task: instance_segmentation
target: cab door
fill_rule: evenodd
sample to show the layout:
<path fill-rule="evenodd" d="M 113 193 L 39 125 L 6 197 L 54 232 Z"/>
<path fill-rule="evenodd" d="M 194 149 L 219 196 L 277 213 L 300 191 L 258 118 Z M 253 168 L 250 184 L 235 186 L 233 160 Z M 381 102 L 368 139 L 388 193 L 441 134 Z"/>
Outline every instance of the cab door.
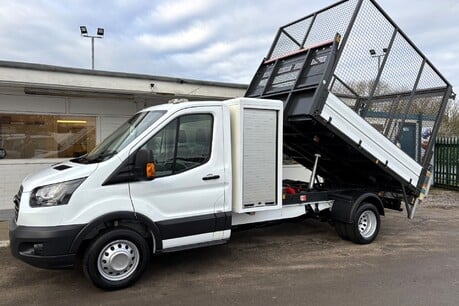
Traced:
<path fill-rule="evenodd" d="M 212 241 L 216 239 L 223 239 L 223 235 L 217 234 L 229 229 L 224 210 L 226 189 L 225 184 L 225 169 L 223 143 L 222 106 L 200 107 L 186 109 L 178 112 L 169 122 L 142 145 L 141 149 L 147 149 L 152 152 L 156 170 L 156 177 L 150 181 L 130 182 L 130 193 L 135 211 L 149 217 L 158 226 L 162 240 L 164 249 Z"/>

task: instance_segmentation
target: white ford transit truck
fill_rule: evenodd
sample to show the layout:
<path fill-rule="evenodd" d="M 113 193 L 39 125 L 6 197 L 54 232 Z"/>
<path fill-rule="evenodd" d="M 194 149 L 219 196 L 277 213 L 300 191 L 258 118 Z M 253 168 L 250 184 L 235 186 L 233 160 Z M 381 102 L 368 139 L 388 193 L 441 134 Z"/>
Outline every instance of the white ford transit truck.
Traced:
<path fill-rule="evenodd" d="M 331 222 L 340 237 L 362 245 L 372 242 L 378 235 L 385 209 L 402 210 L 402 201 L 410 219 L 427 193 L 431 182 L 430 165 L 435 137 L 448 100 L 453 96 L 452 87 L 426 58 L 373 0 L 352 0 L 340 2 L 285 26 L 281 27 L 267 56 L 261 63 L 247 90 L 245 97 L 224 101 L 172 103 L 150 107 L 137 113 L 86 155 L 57 164 L 25 178 L 14 200 L 15 214 L 10 223 L 10 247 L 14 256 L 32 265 L 45 268 L 71 268 L 80 257 L 85 274 L 96 286 L 106 289 L 119 289 L 134 283 L 146 268 L 152 255 L 224 243 L 230 239 L 232 230 L 240 226 L 303 217 L 314 217 Z M 311 176 L 299 181 L 283 179 L 282 162 L 284 155 L 311 170 Z M 419 135 L 428 126 L 432 138 L 426 143 L 404 131 L 409 126 Z M 376 62 L 366 46 L 384 46 L 384 53 Z M 384 27 L 384 35 L 375 35 L 375 22 Z"/>

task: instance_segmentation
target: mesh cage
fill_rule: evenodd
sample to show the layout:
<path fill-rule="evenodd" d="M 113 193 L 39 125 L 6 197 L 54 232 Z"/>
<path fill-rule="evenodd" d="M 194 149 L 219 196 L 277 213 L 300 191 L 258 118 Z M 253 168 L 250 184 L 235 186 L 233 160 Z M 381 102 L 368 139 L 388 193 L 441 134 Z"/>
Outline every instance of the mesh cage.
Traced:
<path fill-rule="evenodd" d="M 381 133 L 400 147 L 415 160 L 426 167 L 430 161 L 433 145 L 432 141 L 435 137 L 448 100 L 452 92 L 451 86 L 401 30 L 373 0 L 344 0 L 281 28 L 266 59 L 273 60 L 317 45 L 332 39 L 337 32 L 342 36 L 330 84 L 329 90 L 372 125 Z"/>
<path fill-rule="evenodd" d="M 281 28 L 266 59 L 271 60 L 277 58 L 304 48 L 308 48 L 323 42 L 333 39 L 336 33 L 344 33 L 349 25 L 350 21 L 358 0 L 350 0 L 340 2 L 332 6 L 301 19 L 295 22 Z"/>

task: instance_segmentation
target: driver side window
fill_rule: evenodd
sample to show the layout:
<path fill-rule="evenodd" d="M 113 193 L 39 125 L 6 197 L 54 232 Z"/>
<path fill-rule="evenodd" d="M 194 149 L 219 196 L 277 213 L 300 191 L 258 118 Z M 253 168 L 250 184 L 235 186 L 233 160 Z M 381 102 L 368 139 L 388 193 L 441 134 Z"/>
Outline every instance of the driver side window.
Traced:
<path fill-rule="evenodd" d="M 213 118 L 211 114 L 192 114 L 179 117 L 173 120 L 147 142 L 141 149 L 146 149 L 152 151 L 156 168 L 156 176 L 159 177 L 179 173 L 196 167 L 205 163 L 209 160 L 211 152 L 211 145 L 213 125 Z"/>

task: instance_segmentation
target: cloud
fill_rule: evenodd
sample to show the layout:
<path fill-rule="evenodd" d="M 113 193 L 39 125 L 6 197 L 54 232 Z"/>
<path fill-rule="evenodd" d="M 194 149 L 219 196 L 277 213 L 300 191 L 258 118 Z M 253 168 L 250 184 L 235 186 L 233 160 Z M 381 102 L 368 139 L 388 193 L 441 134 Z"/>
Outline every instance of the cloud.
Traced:
<path fill-rule="evenodd" d="M 241 53 L 252 53 L 258 51 L 269 43 L 271 39 L 269 36 L 262 36 L 254 39 L 241 38 L 237 40 L 228 40 L 215 42 L 204 48 L 193 52 L 174 55 L 173 58 L 180 60 L 187 58 L 196 65 L 205 65 L 214 62 L 222 61 Z"/>
<path fill-rule="evenodd" d="M 159 34 L 142 34 L 135 39 L 138 43 L 156 53 L 159 52 L 176 52 L 182 50 L 188 50 L 206 42 L 211 38 L 214 33 L 212 29 L 201 22 L 197 22 L 188 28 L 171 33 L 161 35 Z"/>
<path fill-rule="evenodd" d="M 270 35 L 262 35 L 258 37 L 249 39 L 244 37 L 234 40 L 228 40 L 215 42 L 204 48 L 192 52 L 180 53 L 171 55 L 168 59 L 180 66 L 187 67 L 191 71 L 198 71 L 204 78 L 218 80 L 236 82 L 248 82 L 263 58 L 263 52 L 267 45 L 272 41 Z"/>
<path fill-rule="evenodd" d="M 150 16 L 154 23 L 164 23 L 173 24 L 181 21 L 190 19 L 198 16 L 202 16 L 213 7 L 218 3 L 216 1 L 208 0 L 180 0 L 178 1 L 164 2 L 155 7 Z"/>
<path fill-rule="evenodd" d="M 332 0 L 321 1 L 287 0 L 282 1 L 208 0 L 154 0 L 127 0 L 101 1 L 81 0 L 55 1 L 47 0 L 27 1 L 3 0 L 0 9 L 0 26 L 3 30 L 0 36 L 0 60 L 30 62 L 73 67 L 89 68 L 91 63 L 90 40 L 79 36 L 79 25 L 87 25 L 91 34 L 99 27 L 105 27 L 105 38 L 95 41 L 95 69 L 119 71 L 242 83 L 249 82 L 257 67 L 266 54 L 279 27 L 336 2 Z M 453 84 L 459 85 L 459 44 L 455 38 L 459 32 L 459 24 L 455 21 L 459 11 L 459 5 L 456 0 L 438 0 L 434 2 L 427 0 L 377 0 L 381 6 L 434 64 Z"/>

